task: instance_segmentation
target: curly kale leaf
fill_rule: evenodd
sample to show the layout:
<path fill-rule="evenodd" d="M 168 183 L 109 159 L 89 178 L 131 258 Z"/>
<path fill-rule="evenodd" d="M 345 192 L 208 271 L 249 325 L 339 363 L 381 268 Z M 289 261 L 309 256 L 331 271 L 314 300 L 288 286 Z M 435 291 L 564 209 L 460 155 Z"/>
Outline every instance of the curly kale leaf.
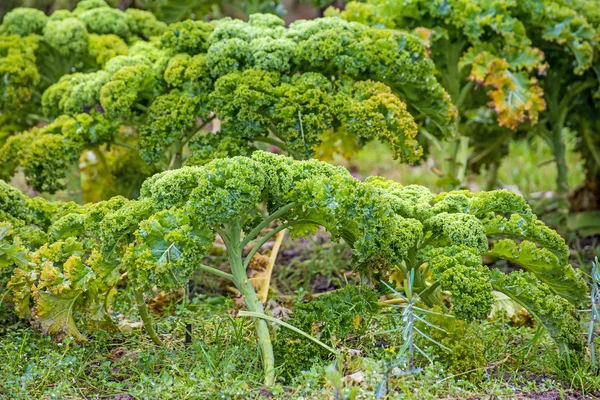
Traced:
<path fill-rule="evenodd" d="M 125 252 L 124 261 L 130 272 L 129 276 L 136 288 L 143 290 L 150 290 L 154 285 L 164 290 L 176 289 L 184 287 L 194 271 L 207 253 L 214 239 L 214 234 L 208 229 L 201 226 L 194 226 L 189 217 L 180 212 L 161 211 L 140 223 L 138 229 L 135 233 L 136 239 Z"/>
<path fill-rule="evenodd" d="M 13 233 L 12 225 L 7 222 L 0 222 L 0 270 L 4 270 L 8 266 L 15 265 L 19 267 L 27 266 L 28 262 L 25 250 L 20 242 L 16 237 L 12 237 Z"/>
<path fill-rule="evenodd" d="M 0 82 L 0 106 L 2 110 L 13 111 L 25 108 L 31 100 L 34 92 L 41 79 L 36 63 L 35 51 L 37 46 L 37 39 L 33 38 L 27 38 L 23 39 L 16 36 L 7 36 L 1 37 L 0 44 L 0 74 L 4 77 Z"/>
<path fill-rule="evenodd" d="M 554 292 L 575 304 L 583 299 L 587 291 L 587 286 L 581 276 L 581 271 L 573 269 L 571 265 L 561 262 L 557 256 L 551 251 L 546 248 L 540 248 L 530 241 L 525 240 L 518 244 L 508 238 L 495 242 L 493 246 L 486 254 L 495 257 L 506 259 L 523 267 L 533 274 L 541 281 L 548 285 Z"/>
<path fill-rule="evenodd" d="M 43 11 L 32 8 L 15 8 L 5 15 L 0 28 L 0 33 L 6 35 L 17 35 L 24 37 L 33 34 L 40 34 L 48 21 L 48 18 Z"/>
<path fill-rule="evenodd" d="M 112 140 L 115 133 L 114 126 L 100 114 L 95 112 L 91 114 L 78 114 L 73 117 L 61 116 L 52 123 L 42 128 L 35 128 L 31 131 L 11 137 L 0 149 L 0 160 L 5 159 L 7 163 L 3 176 L 7 178 L 13 175 L 18 162 L 24 168 L 28 183 L 38 190 L 52 193 L 65 188 L 65 177 L 68 171 L 76 166 L 84 147 L 97 145 Z"/>
<path fill-rule="evenodd" d="M 581 352 L 585 347 L 583 336 L 580 329 L 579 316 L 576 308 L 564 298 L 554 293 L 550 287 L 537 279 L 531 274 L 521 271 L 513 272 L 507 275 L 495 270 L 492 276 L 492 286 L 526 308 L 539 322 L 544 325 L 555 341 L 565 348 Z"/>

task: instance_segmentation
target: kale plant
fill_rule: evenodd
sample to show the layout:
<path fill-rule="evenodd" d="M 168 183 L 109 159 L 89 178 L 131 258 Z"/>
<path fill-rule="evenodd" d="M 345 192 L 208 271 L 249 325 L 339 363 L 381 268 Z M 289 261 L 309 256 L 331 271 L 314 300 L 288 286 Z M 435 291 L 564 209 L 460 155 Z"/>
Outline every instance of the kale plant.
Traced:
<path fill-rule="evenodd" d="M 6 294 L 20 316 L 29 315 L 41 331 L 59 338 L 69 334 L 80 341 L 87 340 L 81 330 L 112 329 L 111 302 L 117 289 L 134 292 L 145 325 L 155 342 L 161 343 L 145 312 L 144 293 L 182 287 L 197 269 L 231 280 L 255 317 L 265 313 L 245 270 L 260 247 L 281 230 L 288 229 L 293 237 L 314 233 L 321 226 L 331 233 L 333 240 L 344 239 L 352 249 L 354 265 L 367 282 L 393 282 L 400 275 L 413 276 L 414 291 L 426 306 L 439 307 L 466 322 L 487 318 L 492 308 L 492 290 L 500 291 L 527 309 L 552 337 L 561 351 L 582 352 L 585 348 L 576 306 L 586 293 L 586 284 L 568 262 L 569 250 L 562 237 L 539 221 L 521 196 L 507 191 L 472 193 L 464 190 L 433 195 L 428 189 L 413 185 L 404 187 L 395 182 L 376 177 L 360 182 L 343 169 L 315 160 L 300 161 L 284 156 L 258 151 L 250 155 L 215 160 L 203 165 L 165 171 L 145 181 L 138 201 L 118 197 L 85 206 L 29 198 L 4 183 L 0 187 L 0 213 L 3 221 L 0 258 L 3 274 L 11 275 Z M 267 386 L 273 384 L 275 377 L 274 353 L 266 317 L 254 318 Z M 228 272 L 201 263 L 218 234 L 225 244 L 229 261 Z M 522 266 L 524 270 L 505 274 L 482 265 L 482 256 L 505 258 Z M 278 220 L 278 227 L 264 234 L 263 229 Z M 264 211 L 257 219 L 256 208 Z"/>

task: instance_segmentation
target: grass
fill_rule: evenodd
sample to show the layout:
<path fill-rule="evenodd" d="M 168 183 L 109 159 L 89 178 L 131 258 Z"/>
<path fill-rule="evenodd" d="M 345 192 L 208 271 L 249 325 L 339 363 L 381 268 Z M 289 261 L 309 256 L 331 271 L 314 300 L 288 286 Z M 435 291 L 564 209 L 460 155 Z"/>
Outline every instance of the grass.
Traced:
<path fill-rule="evenodd" d="M 49 398 L 101 398 L 126 393 L 136 398 L 159 398 L 167 394 L 173 398 L 212 398 L 217 393 L 231 399 L 260 387 L 260 370 L 257 366 L 259 359 L 254 347 L 251 323 L 247 320 L 233 317 L 226 312 L 232 307 L 230 299 L 217 297 L 208 302 L 197 300 L 187 309 L 176 307 L 171 315 L 163 316 L 157 326 L 158 332 L 167 343 L 164 347 L 157 347 L 137 328 L 131 334 L 95 333 L 88 343 L 79 345 L 67 340 L 55 345 L 26 326 L 10 332 L 2 341 L 2 352 L 8 362 L 4 365 L 0 385 L 0 393 L 10 399 Z M 194 333 L 200 338 L 187 345 L 183 344 L 185 335 L 183 321 L 191 323 Z M 215 300 L 223 305 L 214 307 Z"/>
<path fill-rule="evenodd" d="M 403 325 L 401 311 L 389 307 L 372 319 L 367 332 L 358 339 L 369 344 L 359 356 L 355 346 L 339 343 L 342 356 L 337 364 L 328 358 L 315 360 L 312 368 L 299 373 L 290 380 L 281 381 L 269 392 L 262 387 L 262 373 L 251 321 L 235 314 L 239 303 L 230 296 L 222 296 L 218 283 L 212 282 L 210 288 L 200 285 L 205 277 L 200 273 L 195 280 L 203 293 L 197 293 L 191 301 L 176 298 L 162 305 L 162 313 L 154 315 L 157 331 L 165 343 L 164 347 L 155 346 L 136 323 L 138 318 L 124 296 L 116 301 L 115 319 L 121 320 L 125 332 L 110 333 L 98 332 L 90 334 L 88 343 L 78 345 L 68 338 L 58 345 L 20 321 L 0 334 L 0 352 L 3 362 L 0 372 L 0 398 L 7 399 L 191 399 L 376 399 L 378 394 L 387 399 L 451 399 L 576 398 L 568 396 L 595 394 L 600 388 L 599 372 L 587 361 L 566 359 L 558 354 L 549 338 L 544 337 L 538 343 L 530 343 L 536 332 L 529 326 L 514 326 L 502 312 L 494 320 L 476 324 L 477 340 L 481 341 L 484 362 L 473 370 L 458 373 L 442 363 L 440 349 L 431 343 L 422 344 L 425 351 L 436 362 L 430 363 L 423 357 L 417 358 L 415 368 L 410 371 L 400 351 L 403 343 L 401 332 Z M 292 290 L 303 299 L 316 294 L 313 277 L 317 274 L 330 283 L 330 289 L 356 279 L 339 271 L 351 267 L 345 244 L 321 244 L 327 238 L 317 235 L 310 240 L 300 243 L 287 240 L 283 249 L 297 251 L 287 263 L 279 262 L 275 272 L 276 288 L 271 296 L 277 301 L 271 307 L 288 305 Z M 191 325 L 193 341 L 185 344 L 186 324 Z M 9 312 L 6 308 L 0 312 L 0 318 L 6 318 Z M 277 335 L 277 328 L 273 326 L 273 334 Z"/>
<path fill-rule="evenodd" d="M 358 283 L 359 279 L 356 273 L 352 272 L 351 249 L 344 243 L 335 244 L 330 242 L 327 235 L 318 234 L 306 239 L 299 239 L 293 242 L 288 236 L 285 240 L 283 250 L 278 259 L 278 267 L 274 272 L 274 284 L 277 291 L 276 295 L 285 298 L 292 295 L 318 293 L 324 292 L 342 287 L 349 283 Z"/>
<path fill-rule="evenodd" d="M 345 356 L 341 375 L 346 377 L 336 384 L 327 371 L 330 362 L 325 361 L 302 373 L 287 385 L 278 385 L 270 393 L 261 387 L 259 358 L 252 338 L 252 327 L 247 319 L 237 318 L 228 313 L 229 306 L 218 312 L 204 302 L 199 302 L 196 312 L 178 309 L 173 316 L 159 318 L 158 329 L 163 338 L 167 338 L 167 346 L 160 348 L 154 345 L 143 333 L 135 329 L 130 335 L 95 333 L 87 344 L 78 345 L 67 339 L 58 345 L 23 325 L 1 338 L 0 351 L 4 360 L 0 376 L 0 397 L 7 399 L 72 399 L 119 398 L 119 399 L 137 399 L 174 398 L 174 399 L 258 399 L 265 398 L 299 399 L 345 398 L 354 392 L 359 398 L 375 398 L 376 390 L 385 379 L 387 381 L 389 399 L 481 398 L 483 393 L 487 398 L 515 398 L 518 395 L 561 390 L 564 394 L 578 391 L 581 395 L 599 389 L 599 376 L 587 365 L 565 365 L 561 358 L 555 357 L 551 342 L 545 341 L 533 347 L 526 346 L 533 333 L 529 327 L 512 327 L 501 322 L 483 324 L 486 364 L 474 375 L 457 376 L 445 371 L 441 364 L 430 364 L 422 360 L 418 364 L 421 368 L 408 373 L 397 367 L 391 370 L 388 377 L 381 359 Z M 177 320 L 191 321 L 196 336 L 190 345 L 184 345 L 182 325 Z M 378 349 L 392 356 L 394 346 Z M 389 345 L 399 341 L 394 337 L 385 338 Z"/>

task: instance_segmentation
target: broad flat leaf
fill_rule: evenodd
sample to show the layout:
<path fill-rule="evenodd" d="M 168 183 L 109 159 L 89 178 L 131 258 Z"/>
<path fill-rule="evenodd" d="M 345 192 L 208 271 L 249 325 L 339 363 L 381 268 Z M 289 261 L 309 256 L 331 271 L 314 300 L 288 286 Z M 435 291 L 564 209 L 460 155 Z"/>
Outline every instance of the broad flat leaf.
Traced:
<path fill-rule="evenodd" d="M 81 294 L 77 294 L 69 298 L 64 298 L 48 292 L 39 292 L 36 301 L 36 305 L 34 311 L 34 325 L 44 334 L 54 336 L 58 342 L 67 336 L 73 336 L 77 342 L 84 342 L 88 339 L 78 331 L 74 319 L 74 312 L 80 299 Z"/>

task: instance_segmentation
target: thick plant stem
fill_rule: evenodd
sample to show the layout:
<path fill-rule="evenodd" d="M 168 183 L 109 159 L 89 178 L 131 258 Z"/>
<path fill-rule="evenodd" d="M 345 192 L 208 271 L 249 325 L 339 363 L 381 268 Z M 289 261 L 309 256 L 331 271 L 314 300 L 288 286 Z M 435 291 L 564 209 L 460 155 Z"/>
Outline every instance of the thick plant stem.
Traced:
<path fill-rule="evenodd" d="M 555 126 L 552 133 L 552 145 L 556 163 L 557 173 L 556 181 L 557 193 L 563 197 L 568 191 L 568 174 L 566 162 L 566 147 L 563 139 L 562 130 L 562 126 Z"/>
<path fill-rule="evenodd" d="M 187 345 L 191 344 L 193 339 L 192 334 L 192 323 L 188 322 L 185 327 L 185 339 L 184 343 Z M 194 285 L 192 280 L 189 280 L 187 285 L 186 302 L 186 309 L 188 304 L 187 302 L 189 302 L 193 301 L 193 294 Z"/>
<path fill-rule="evenodd" d="M 457 154 L 456 159 L 457 166 L 456 177 L 461 187 L 464 183 L 466 174 L 469 152 L 469 137 L 461 136 L 459 142 Z"/>
<path fill-rule="evenodd" d="M 444 171 L 446 177 L 442 186 L 446 189 L 451 190 L 457 189 L 463 185 L 466 174 L 469 151 L 469 138 L 465 137 L 461 137 L 460 139 L 452 141 L 445 146 L 444 153 L 446 157 Z"/>
<path fill-rule="evenodd" d="M 545 97 L 551 117 L 550 121 L 551 125 L 551 130 L 546 138 L 554 154 L 557 170 L 556 189 L 559 196 L 563 197 L 561 207 L 567 208 L 566 196 L 568 192 L 568 172 L 566 162 L 566 147 L 563 135 L 563 129 L 566 125 L 569 114 L 573 109 L 574 100 L 582 93 L 596 86 L 593 82 L 580 83 L 571 85 L 566 93 L 562 94 L 560 90 L 561 74 L 560 70 L 555 72 L 547 79 L 548 85 L 545 89 Z"/>
<path fill-rule="evenodd" d="M 169 170 L 178 169 L 182 167 L 183 165 L 183 143 L 184 142 L 180 141 L 174 146 L 174 151 L 168 168 Z"/>
<path fill-rule="evenodd" d="M 270 387 L 274 385 L 275 381 L 275 365 L 274 354 L 267 322 L 263 319 L 255 318 L 254 320 L 255 328 L 257 333 L 258 343 L 261 350 L 263 366 L 265 376 L 264 381 L 265 386 Z M 244 278 L 244 279 L 240 286 L 238 287 L 244 297 L 245 304 L 250 311 L 264 315 L 266 315 L 262 304 L 259 300 L 254 290 L 254 288 L 248 278 Z"/>
<path fill-rule="evenodd" d="M 455 186 L 454 182 L 458 181 L 457 180 L 456 175 L 456 159 L 458 152 L 459 144 L 458 140 L 453 140 L 444 144 L 444 149 L 443 153 L 444 157 L 444 165 L 443 172 L 446 179 L 443 180 L 443 185 L 440 185 L 445 189 L 452 190 Z M 453 183 L 449 183 L 450 180 Z"/>
<path fill-rule="evenodd" d="M 499 167 L 497 162 L 494 162 L 490 164 L 488 173 L 487 174 L 485 190 L 490 191 L 496 189 L 498 181 L 498 169 Z"/>
<path fill-rule="evenodd" d="M 242 252 L 243 248 L 240 242 L 241 227 L 239 223 L 226 226 L 227 239 L 226 242 L 230 265 L 233 277 L 233 282 L 242 295 L 249 311 L 265 315 L 263 305 L 259 300 L 252 284 L 247 275 L 242 259 Z M 264 319 L 254 318 L 254 322 L 257 334 L 258 344 L 261 350 L 263 366 L 265 376 L 264 381 L 265 386 L 269 387 L 274 385 L 275 381 L 275 368 L 274 354 L 269 329 L 267 323 Z"/>
<path fill-rule="evenodd" d="M 72 201 L 78 204 L 83 204 L 83 198 L 81 182 L 81 172 L 79 166 L 79 159 L 72 165 L 66 184 L 66 190 L 70 201 Z"/>
<path fill-rule="evenodd" d="M 163 344 L 153 327 L 151 319 L 149 315 L 147 307 L 142 293 L 137 291 L 133 291 L 135 296 L 139 314 L 145 329 L 152 340 L 156 345 L 163 346 Z"/>

